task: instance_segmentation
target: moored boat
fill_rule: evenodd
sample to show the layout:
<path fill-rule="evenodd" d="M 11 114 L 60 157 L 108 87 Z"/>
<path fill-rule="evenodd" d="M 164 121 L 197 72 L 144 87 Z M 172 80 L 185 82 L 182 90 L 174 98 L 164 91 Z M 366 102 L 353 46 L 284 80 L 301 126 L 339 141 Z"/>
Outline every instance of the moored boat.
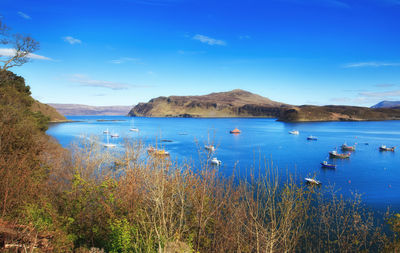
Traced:
<path fill-rule="evenodd" d="M 222 161 L 217 159 L 216 157 L 215 157 L 211 159 L 211 164 L 215 165 L 219 165 L 217 166 L 221 165 Z"/>
<path fill-rule="evenodd" d="M 168 156 L 170 155 L 168 151 L 166 151 L 163 149 L 157 149 L 153 147 L 149 147 L 148 149 L 147 147 L 147 153 L 150 155 L 162 157 Z"/>
<path fill-rule="evenodd" d="M 299 135 L 299 131 L 297 130 L 291 130 L 293 131 L 289 131 L 289 133 L 295 135 Z"/>
<path fill-rule="evenodd" d="M 387 147 L 386 145 L 381 145 L 379 148 L 380 151 L 390 151 L 394 152 L 395 150 L 395 146 L 391 147 Z"/>
<path fill-rule="evenodd" d="M 334 164 L 330 164 L 326 161 L 324 161 L 320 163 L 323 168 L 327 168 L 334 169 L 338 166 Z"/>
<path fill-rule="evenodd" d="M 350 146 L 345 143 L 342 145 L 341 144 L 341 149 L 344 151 L 354 151 L 356 150 L 356 146 L 354 145 L 355 146 Z"/>
<path fill-rule="evenodd" d="M 237 128 L 234 129 L 229 132 L 232 134 L 239 134 L 242 132 Z"/>
<path fill-rule="evenodd" d="M 204 148 L 210 152 L 214 152 L 215 151 L 215 147 L 212 145 L 205 145 Z"/>
<path fill-rule="evenodd" d="M 134 126 L 134 122 L 132 119 L 132 125 L 130 129 L 128 130 L 134 132 L 139 132 L 139 129 L 135 127 Z"/>
<path fill-rule="evenodd" d="M 323 184 L 319 181 L 315 179 L 311 178 L 305 178 L 306 183 L 316 185 L 320 185 Z"/>
<path fill-rule="evenodd" d="M 111 138 L 118 138 L 119 136 L 119 134 L 117 133 L 113 133 L 112 135 L 111 133 Z"/>
<path fill-rule="evenodd" d="M 330 152 L 329 153 L 330 157 L 332 158 L 336 158 L 345 159 L 350 157 L 351 153 L 339 153 L 335 150 Z"/>
<path fill-rule="evenodd" d="M 106 133 L 107 137 L 107 144 L 106 142 L 103 146 L 107 148 L 112 148 L 116 147 L 116 144 L 109 143 L 109 135 L 108 128 Z"/>
<path fill-rule="evenodd" d="M 319 139 L 315 136 L 310 135 L 310 136 L 307 137 L 307 140 L 315 140 Z"/>

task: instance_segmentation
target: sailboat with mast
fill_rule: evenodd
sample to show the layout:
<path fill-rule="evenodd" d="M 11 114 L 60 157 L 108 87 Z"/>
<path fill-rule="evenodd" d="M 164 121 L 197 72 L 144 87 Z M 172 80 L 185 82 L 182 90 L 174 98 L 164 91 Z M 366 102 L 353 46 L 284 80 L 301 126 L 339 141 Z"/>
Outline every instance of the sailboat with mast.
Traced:
<path fill-rule="evenodd" d="M 134 121 L 132 118 L 132 127 L 128 130 L 134 132 L 139 132 L 139 129 L 135 127 L 134 126 Z"/>
<path fill-rule="evenodd" d="M 109 135 L 108 128 L 106 133 L 107 137 L 107 143 L 104 144 L 104 147 L 109 148 L 117 147 L 116 146 L 116 144 L 109 143 Z"/>

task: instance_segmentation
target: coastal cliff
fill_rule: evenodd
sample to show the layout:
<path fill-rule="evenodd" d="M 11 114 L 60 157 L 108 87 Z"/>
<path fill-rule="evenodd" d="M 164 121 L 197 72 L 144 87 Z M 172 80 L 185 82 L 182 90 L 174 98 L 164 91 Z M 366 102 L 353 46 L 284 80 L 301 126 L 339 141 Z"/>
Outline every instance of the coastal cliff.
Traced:
<path fill-rule="evenodd" d="M 386 120 L 400 120 L 400 109 L 382 108 L 376 108 L 378 109 L 364 107 L 348 106 L 335 106 L 331 105 L 327 106 L 322 106 L 302 105 L 304 106 L 293 107 L 289 109 L 282 111 L 281 115 L 278 118 L 278 120 L 288 122 L 302 122 L 325 121 L 363 121 Z"/>
<path fill-rule="evenodd" d="M 140 103 L 133 108 L 129 113 L 130 116 L 163 117 L 264 117 L 275 118 L 279 116 L 284 108 L 289 108 L 290 105 L 274 101 L 256 94 L 243 90 L 238 89 L 226 92 L 213 93 L 201 96 L 181 96 L 159 97 L 151 100 L 147 103 Z"/>

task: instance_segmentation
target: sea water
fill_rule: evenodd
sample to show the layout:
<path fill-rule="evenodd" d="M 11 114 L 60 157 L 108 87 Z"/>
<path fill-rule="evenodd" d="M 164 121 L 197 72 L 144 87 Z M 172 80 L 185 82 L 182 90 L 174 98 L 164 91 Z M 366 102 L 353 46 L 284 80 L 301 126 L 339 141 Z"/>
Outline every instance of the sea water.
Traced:
<path fill-rule="evenodd" d="M 51 136 L 55 137 L 62 146 L 67 147 L 73 142 L 83 137 L 96 137 L 102 145 L 107 142 L 106 134 L 102 132 L 108 129 L 110 133 L 118 133 L 120 138 L 109 138 L 109 142 L 117 145 L 117 149 L 123 149 L 124 139 L 131 140 L 140 140 L 148 145 L 161 146 L 171 154 L 171 159 L 179 161 L 193 161 L 195 165 L 199 159 L 199 155 L 206 144 L 213 144 L 217 148 L 212 157 L 216 157 L 223 162 L 219 169 L 223 175 L 230 176 L 234 170 L 237 175 L 245 176 L 256 168 L 264 168 L 266 164 L 281 172 L 293 174 L 296 180 L 300 182 L 307 176 L 314 177 L 326 185 L 333 185 L 342 194 L 349 197 L 353 191 L 362 194 L 362 200 L 368 205 L 382 209 L 389 205 L 395 210 L 400 210 L 400 121 L 338 122 L 288 123 L 280 122 L 273 119 L 249 118 L 226 118 L 222 119 L 210 118 L 205 119 L 189 118 L 133 118 L 122 116 L 70 116 L 67 118 L 75 122 L 56 124 L 51 125 L 47 132 Z M 336 150 L 341 153 L 340 146 L 344 143 L 357 146 L 349 159 L 342 160 L 336 159 L 329 159 L 329 151 Z M 380 152 L 378 147 L 382 144 L 388 146 L 399 146 L 398 152 Z M 320 163 L 325 160 L 338 165 L 336 169 L 322 169 Z M 241 134 L 233 135 L 228 132 L 235 128 L 241 129 Z M 317 136 L 318 140 L 306 140 L 309 135 Z M 299 130 L 299 135 L 288 134 L 292 130 Z M 133 127 L 138 128 L 139 132 L 128 131 Z"/>

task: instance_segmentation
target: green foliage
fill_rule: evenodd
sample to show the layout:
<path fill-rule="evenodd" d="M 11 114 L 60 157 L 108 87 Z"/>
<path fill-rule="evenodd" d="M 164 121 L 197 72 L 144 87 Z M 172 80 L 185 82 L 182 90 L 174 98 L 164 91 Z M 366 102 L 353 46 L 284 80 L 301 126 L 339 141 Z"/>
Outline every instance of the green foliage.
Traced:
<path fill-rule="evenodd" d="M 51 216 L 49 212 L 47 210 L 52 207 L 50 207 L 50 203 L 46 203 L 44 207 L 39 207 L 37 203 L 30 203 L 25 206 L 24 211 L 25 215 L 24 217 L 25 223 L 34 225 L 32 226 L 39 231 L 53 230 L 53 221 Z"/>
<path fill-rule="evenodd" d="M 29 86 L 25 85 L 25 81 L 23 77 L 17 75 L 9 71 L 3 71 L 5 70 L 1 71 L 0 72 L 0 87 L 11 87 L 21 93 L 27 96 L 31 96 L 30 88 Z"/>
<path fill-rule="evenodd" d="M 136 228 L 128 222 L 126 218 L 122 218 L 124 219 L 115 219 L 109 222 L 110 224 L 110 228 L 111 232 L 109 242 L 109 252 L 114 253 L 119 253 L 134 252 L 133 241 L 132 239 L 134 234 L 136 234 Z"/>

